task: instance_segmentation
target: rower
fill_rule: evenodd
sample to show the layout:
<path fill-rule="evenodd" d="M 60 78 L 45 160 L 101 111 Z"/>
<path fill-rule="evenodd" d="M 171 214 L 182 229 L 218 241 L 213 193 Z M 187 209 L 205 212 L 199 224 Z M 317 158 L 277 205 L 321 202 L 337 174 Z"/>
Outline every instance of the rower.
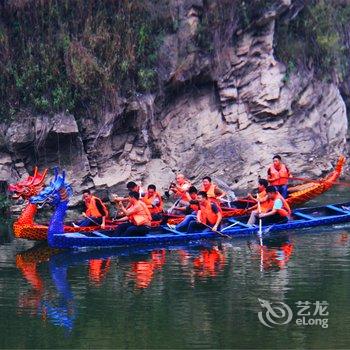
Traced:
<path fill-rule="evenodd" d="M 222 215 L 220 207 L 214 202 L 209 199 L 206 192 L 202 191 L 198 192 L 199 210 L 196 215 L 196 221 L 191 221 L 188 225 L 187 232 L 190 233 L 203 230 L 208 228 L 208 226 L 212 227 L 212 231 L 217 231 L 222 219 Z"/>
<path fill-rule="evenodd" d="M 144 190 L 141 186 L 142 185 L 137 185 L 135 182 L 131 181 L 127 183 L 127 189 L 131 192 L 138 192 L 140 196 L 140 198 L 144 196 L 145 195 L 145 191 Z"/>
<path fill-rule="evenodd" d="M 187 206 L 179 207 L 178 206 L 177 210 L 184 212 L 186 215 L 184 219 L 177 225 L 167 224 L 169 228 L 174 229 L 181 232 L 181 231 L 185 232 L 187 230 L 189 223 L 196 220 L 196 216 L 198 211 L 199 211 L 198 191 L 197 191 L 196 187 L 192 186 L 189 189 L 188 198 L 189 196 L 189 203 Z"/>
<path fill-rule="evenodd" d="M 211 177 L 207 176 L 205 176 L 204 178 L 203 176 L 201 190 L 202 191 L 206 192 L 209 199 L 212 200 L 213 200 L 219 204 L 221 200 L 226 194 L 225 192 L 221 190 L 218 186 L 212 183 L 212 181 Z"/>
<path fill-rule="evenodd" d="M 256 210 L 252 212 L 248 222 L 249 225 L 252 225 L 256 223 L 257 219 L 262 219 L 263 225 L 278 223 L 283 223 L 287 222 L 291 214 L 291 210 L 288 204 L 281 194 L 276 190 L 275 186 L 268 186 L 266 190 L 268 198 L 268 200 L 265 212 L 260 212 Z"/>
<path fill-rule="evenodd" d="M 182 212 L 186 215 L 188 215 L 199 210 L 199 203 L 197 197 L 198 191 L 195 186 L 191 186 L 188 191 L 187 196 L 188 201 L 187 205 L 182 206 L 180 207 L 176 207 L 176 210 L 178 210 Z"/>
<path fill-rule="evenodd" d="M 128 182 L 126 186 L 128 191 L 131 192 L 138 192 L 140 196 L 140 198 L 144 196 L 145 194 L 145 192 L 141 185 L 137 185 L 135 182 L 131 181 L 129 182 Z M 120 197 L 116 195 L 114 199 L 114 201 L 119 201 L 128 202 L 128 196 L 124 197 Z M 129 202 L 126 208 L 128 209 L 130 207 L 130 203 Z"/>
<path fill-rule="evenodd" d="M 116 236 L 139 236 L 146 235 L 149 231 L 151 224 L 152 217 L 150 212 L 147 206 L 144 202 L 140 200 L 140 196 L 138 192 L 134 192 L 130 191 L 128 199 L 129 199 L 130 207 L 127 209 L 124 207 L 123 202 L 116 198 L 115 201 L 119 208 L 125 215 L 120 221 L 129 221 L 118 225 L 115 231 Z"/>
<path fill-rule="evenodd" d="M 247 197 L 247 198 L 252 201 L 256 203 L 255 205 L 249 208 L 250 211 L 254 210 L 258 208 L 258 202 L 260 203 L 261 211 L 265 213 L 268 201 L 268 197 L 267 194 L 266 189 L 268 186 L 268 181 L 265 179 L 259 178 L 258 181 L 258 193 L 256 197 L 254 197 L 250 192 Z"/>
<path fill-rule="evenodd" d="M 196 230 L 207 227 L 205 225 L 211 226 L 213 231 L 217 231 L 222 219 L 222 215 L 220 207 L 216 203 L 211 201 L 208 197 L 207 193 L 203 191 L 198 192 L 199 210 L 197 213 L 197 222 L 191 222 L 188 228 L 189 232 L 193 232 Z"/>
<path fill-rule="evenodd" d="M 273 164 L 269 167 L 268 172 L 268 180 L 270 184 L 270 185 L 275 186 L 278 192 L 285 198 L 287 198 L 288 194 L 288 178 L 292 176 L 288 168 L 281 162 L 281 158 L 278 154 L 273 157 Z"/>
<path fill-rule="evenodd" d="M 168 213 L 174 214 L 178 213 L 176 206 L 177 207 L 187 205 L 189 204 L 188 199 L 188 191 L 191 185 L 191 182 L 185 178 L 186 177 L 182 174 L 177 174 L 176 177 L 176 182 L 171 183 L 170 187 L 169 188 L 169 193 L 173 193 L 176 200 L 175 204 Z"/>
<path fill-rule="evenodd" d="M 163 207 L 163 201 L 161 195 L 156 191 L 156 187 L 154 184 L 150 184 L 147 189 L 147 191 L 145 195 L 142 199 L 142 200 L 147 206 L 152 216 L 152 220 L 158 221 L 162 219 Z"/>
<path fill-rule="evenodd" d="M 91 194 L 90 190 L 87 189 L 83 191 L 82 198 L 84 202 L 85 206 L 85 212 L 82 213 L 85 218 L 78 223 L 78 226 L 82 227 L 91 226 L 96 226 L 101 225 L 102 230 L 105 228 L 106 218 L 109 215 L 107 207 L 100 198 Z"/>

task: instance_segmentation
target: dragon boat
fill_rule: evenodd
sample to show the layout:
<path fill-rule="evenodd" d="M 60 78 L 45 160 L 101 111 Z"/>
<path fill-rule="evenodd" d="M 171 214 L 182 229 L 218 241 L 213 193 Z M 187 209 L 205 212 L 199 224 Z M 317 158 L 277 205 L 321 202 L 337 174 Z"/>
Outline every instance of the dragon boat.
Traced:
<path fill-rule="evenodd" d="M 252 227 L 246 224 L 248 218 L 246 216 L 226 219 L 219 235 L 218 232 L 214 232 L 209 229 L 201 232 L 195 232 L 183 233 L 169 228 L 165 226 L 161 226 L 154 228 L 145 236 L 122 237 L 116 236 L 113 230 L 96 230 L 89 232 L 84 232 L 64 233 L 64 221 L 68 206 L 69 198 L 72 193 L 71 186 L 66 182 L 65 175 L 65 171 L 61 175 L 56 176 L 55 182 L 53 182 L 37 195 L 30 199 L 31 203 L 39 205 L 43 203 L 48 203 L 54 207 L 54 213 L 51 219 L 48 231 L 48 243 L 51 248 L 72 248 L 129 246 L 146 245 L 162 243 L 167 243 L 172 244 L 182 242 L 198 241 L 204 239 L 214 239 L 223 235 L 228 238 L 246 237 L 258 233 L 259 227 Z M 292 219 L 286 223 L 263 226 L 263 231 L 273 232 L 305 228 L 349 222 L 350 220 L 350 202 L 345 203 L 310 208 L 297 209 L 292 212 Z"/>
<path fill-rule="evenodd" d="M 30 197 L 36 195 L 43 189 L 45 179 L 47 172 L 46 168 L 42 174 L 39 173 L 36 167 L 33 176 L 30 176 L 26 179 L 15 184 L 10 185 L 9 189 L 15 199 L 21 198 L 28 202 L 20 216 L 13 225 L 13 230 L 15 237 L 33 240 L 46 240 L 47 236 L 48 224 L 36 224 L 34 220 L 37 210 L 37 205 L 29 202 Z M 325 177 L 305 184 L 297 185 L 289 189 L 290 191 L 287 201 L 290 206 L 300 205 L 310 200 L 315 198 L 330 189 L 338 179 L 341 174 L 345 161 L 344 157 L 340 156 L 334 170 Z M 223 207 L 223 218 L 247 215 L 249 213 L 249 209 L 254 203 L 248 201 L 232 202 L 233 208 Z M 95 230 L 97 226 L 82 227 L 78 228 L 67 224 L 64 227 L 64 232 L 90 232 Z M 177 215 L 168 215 L 168 222 L 172 224 L 176 224 L 182 221 L 185 216 Z M 107 229 L 112 230 L 117 226 L 119 221 L 107 220 Z M 161 223 L 156 221 L 151 224 L 156 227 Z M 57 170 L 55 170 L 55 177 L 54 182 L 57 176 Z M 244 206 L 242 209 L 242 202 Z"/>

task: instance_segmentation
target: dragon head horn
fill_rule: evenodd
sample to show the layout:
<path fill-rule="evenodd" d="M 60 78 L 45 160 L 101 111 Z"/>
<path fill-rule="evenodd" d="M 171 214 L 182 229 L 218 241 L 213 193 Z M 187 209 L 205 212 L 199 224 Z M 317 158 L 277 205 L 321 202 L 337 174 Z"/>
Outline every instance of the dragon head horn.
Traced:
<path fill-rule="evenodd" d="M 54 181 L 56 181 L 58 177 L 59 171 L 58 167 L 56 165 L 54 168 L 54 174 L 55 176 Z"/>
<path fill-rule="evenodd" d="M 30 183 L 28 184 L 31 185 L 34 183 L 34 182 L 37 176 L 38 172 L 38 168 L 36 165 L 34 168 L 34 173 Z"/>
<path fill-rule="evenodd" d="M 46 168 L 41 175 L 41 176 L 40 180 L 38 184 L 42 184 L 44 181 L 46 177 L 48 169 Z"/>

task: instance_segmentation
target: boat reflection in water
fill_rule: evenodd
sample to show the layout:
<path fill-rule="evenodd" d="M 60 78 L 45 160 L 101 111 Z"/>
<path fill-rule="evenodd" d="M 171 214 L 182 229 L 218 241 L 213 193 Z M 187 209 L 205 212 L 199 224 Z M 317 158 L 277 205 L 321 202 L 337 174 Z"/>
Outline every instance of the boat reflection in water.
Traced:
<path fill-rule="evenodd" d="M 56 257 L 59 255 L 59 251 L 40 245 L 22 253 L 16 254 L 16 265 L 26 280 L 31 286 L 31 290 L 20 295 L 18 302 L 18 313 L 27 312 L 32 316 L 40 316 L 44 321 L 48 320 L 55 325 L 62 327 L 69 331 L 73 329 L 76 313 L 73 296 L 67 277 L 67 271 L 70 263 L 62 264 L 60 260 L 56 261 Z M 48 284 L 39 272 L 39 265 L 43 264 L 48 262 L 49 272 L 50 278 L 55 288 L 56 293 L 52 293 Z"/>
<path fill-rule="evenodd" d="M 279 270 L 286 268 L 287 264 L 290 259 L 293 252 L 294 245 L 290 240 L 288 235 L 279 235 L 274 239 L 264 240 L 263 244 L 255 242 L 248 242 L 248 246 L 254 258 L 260 260 L 260 270 L 263 271 L 274 270 L 272 269 Z"/>
<path fill-rule="evenodd" d="M 111 258 L 107 258 L 105 259 L 90 259 L 89 262 L 89 279 L 90 283 L 98 287 L 101 285 L 111 267 Z"/>
<path fill-rule="evenodd" d="M 156 247 L 105 249 L 89 251 L 62 251 L 50 249 L 46 246 L 38 246 L 16 255 L 16 265 L 31 288 L 29 291 L 21 293 L 18 300 L 18 314 L 28 313 L 32 316 L 40 317 L 45 321 L 65 329 L 69 332 L 73 330 L 77 315 L 77 307 L 67 274 L 70 268 L 77 266 L 82 267 L 86 278 L 80 281 L 87 282 L 92 288 L 102 288 L 109 278 L 114 282 L 119 279 L 121 288 L 130 288 L 135 291 L 140 290 L 145 290 L 158 281 L 155 277 L 161 275 L 168 259 L 171 260 L 172 267 L 179 266 L 176 272 L 190 277 L 188 284 L 193 287 L 196 280 L 215 278 L 225 273 L 225 267 L 229 267 L 233 258 L 241 248 L 235 247 L 228 241 L 222 243 L 215 241 L 183 246 L 161 247 Z M 253 261 L 260 260 L 262 270 L 267 270 L 275 268 L 284 269 L 293 251 L 293 244 L 285 237 L 282 241 L 268 242 L 261 246 L 258 241 L 249 242 L 250 255 Z M 84 266 L 88 266 L 88 272 L 86 273 Z M 80 291 L 87 289 L 83 287 Z"/>
<path fill-rule="evenodd" d="M 157 270 L 161 270 L 166 261 L 166 252 L 164 248 L 160 250 L 151 251 L 149 259 L 143 260 L 135 261 L 131 263 L 131 272 L 127 274 L 127 278 L 135 281 L 135 287 L 139 289 L 145 289 L 149 287 L 152 281 Z"/>

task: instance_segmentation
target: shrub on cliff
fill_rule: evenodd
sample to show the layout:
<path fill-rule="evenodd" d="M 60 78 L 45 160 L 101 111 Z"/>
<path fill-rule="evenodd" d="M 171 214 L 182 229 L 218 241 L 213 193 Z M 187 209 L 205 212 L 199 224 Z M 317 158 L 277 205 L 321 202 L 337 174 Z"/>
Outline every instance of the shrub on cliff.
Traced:
<path fill-rule="evenodd" d="M 304 7 L 300 13 L 290 21 L 284 21 L 282 20 L 277 23 L 276 46 L 276 55 L 290 67 L 294 67 L 301 64 L 310 69 L 314 69 L 321 78 L 336 78 L 342 80 L 348 68 L 348 57 L 349 53 L 345 45 L 344 40 L 348 36 L 349 28 L 347 28 L 350 18 L 350 4 L 343 1 L 321 0 L 312 0 L 304 2 Z"/>
<path fill-rule="evenodd" d="M 21 109 L 30 109 L 43 113 L 49 113 L 66 109 L 78 115 L 98 110 L 113 103 L 117 93 L 129 95 L 137 91 L 143 92 L 155 89 L 156 79 L 155 65 L 157 58 L 157 50 L 162 34 L 172 27 L 172 18 L 169 12 L 168 0 L 123 0 L 119 1 L 99 0 L 75 0 L 53 1 L 18 0 L 0 2 L 0 117 L 14 117 Z"/>

